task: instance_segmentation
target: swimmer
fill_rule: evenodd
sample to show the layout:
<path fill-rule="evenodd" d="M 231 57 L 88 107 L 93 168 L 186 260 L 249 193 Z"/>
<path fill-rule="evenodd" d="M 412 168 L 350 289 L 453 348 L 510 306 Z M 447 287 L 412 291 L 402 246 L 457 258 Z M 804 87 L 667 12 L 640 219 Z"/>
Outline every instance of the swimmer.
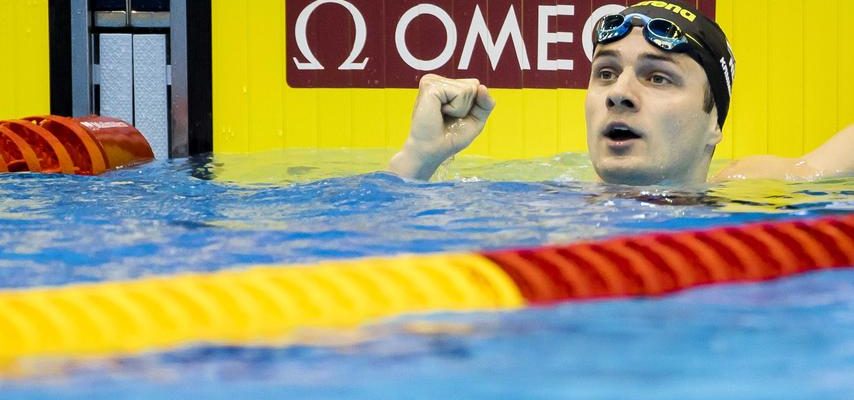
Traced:
<path fill-rule="evenodd" d="M 722 140 L 722 128 L 727 116 L 735 73 L 735 61 L 725 34 L 718 25 L 693 7 L 674 1 L 685 12 L 675 13 L 672 7 L 659 7 L 661 2 L 644 1 L 625 9 L 621 13 L 602 17 L 594 31 L 594 54 L 585 105 L 588 150 L 595 171 L 603 182 L 633 185 L 688 185 L 706 182 L 715 147 Z M 443 162 L 468 146 L 480 134 L 496 104 L 486 87 L 474 79 L 450 79 L 428 73 L 421 79 L 409 136 L 403 147 L 390 161 L 389 170 L 404 178 L 428 180 Z M 812 152 L 795 159 L 772 156 L 754 156 L 732 163 L 710 180 L 760 178 L 795 180 L 810 180 L 854 174 L 854 124 Z"/>

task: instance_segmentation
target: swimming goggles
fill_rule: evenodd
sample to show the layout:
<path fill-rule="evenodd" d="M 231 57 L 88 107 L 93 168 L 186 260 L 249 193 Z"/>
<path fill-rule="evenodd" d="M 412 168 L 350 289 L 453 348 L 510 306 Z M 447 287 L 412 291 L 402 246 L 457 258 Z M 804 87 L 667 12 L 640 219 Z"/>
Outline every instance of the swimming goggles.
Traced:
<path fill-rule="evenodd" d="M 634 26 L 643 26 L 643 33 L 648 42 L 666 51 L 687 51 L 689 47 L 688 37 L 695 42 L 697 41 L 683 32 L 681 28 L 671 21 L 660 18 L 651 18 L 645 15 L 637 13 L 633 13 L 625 16 L 620 14 L 608 15 L 602 18 L 595 27 L 596 43 L 601 44 L 613 42 L 623 38 L 629 34 Z"/>

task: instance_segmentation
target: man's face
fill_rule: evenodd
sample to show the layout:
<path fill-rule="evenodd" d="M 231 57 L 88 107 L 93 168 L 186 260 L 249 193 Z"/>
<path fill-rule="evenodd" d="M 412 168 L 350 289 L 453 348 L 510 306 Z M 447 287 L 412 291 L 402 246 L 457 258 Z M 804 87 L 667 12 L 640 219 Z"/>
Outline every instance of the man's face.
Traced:
<path fill-rule="evenodd" d="M 722 137 L 716 121 L 717 112 L 706 113 L 703 109 L 708 80 L 699 64 L 685 54 L 663 51 L 645 41 L 641 28 L 635 28 L 629 35 L 618 41 L 598 46 L 594 55 L 586 102 L 587 137 L 589 152 L 596 172 L 606 182 L 640 185 L 697 183 L 705 181 L 714 147 Z"/>

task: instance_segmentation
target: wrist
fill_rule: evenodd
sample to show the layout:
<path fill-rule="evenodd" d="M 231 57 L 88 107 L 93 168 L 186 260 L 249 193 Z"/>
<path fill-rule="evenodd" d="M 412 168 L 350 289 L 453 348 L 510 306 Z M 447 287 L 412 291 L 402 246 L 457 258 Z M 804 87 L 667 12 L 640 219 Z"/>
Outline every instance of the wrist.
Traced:
<path fill-rule="evenodd" d="M 412 149 L 408 146 L 404 146 L 402 150 L 394 155 L 390 161 L 389 166 L 389 170 L 401 177 L 426 181 L 430 179 L 436 170 L 444 160 L 440 157 L 424 157 L 424 155 L 416 150 Z"/>

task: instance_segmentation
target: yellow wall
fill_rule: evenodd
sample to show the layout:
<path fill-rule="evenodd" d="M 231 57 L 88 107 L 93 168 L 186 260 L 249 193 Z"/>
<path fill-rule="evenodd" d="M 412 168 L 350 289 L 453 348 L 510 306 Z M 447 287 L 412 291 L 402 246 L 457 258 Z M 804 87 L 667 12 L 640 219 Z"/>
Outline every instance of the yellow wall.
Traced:
<path fill-rule="evenodd" d="M 854 40 L 840 40 L 839 35 L 848 35 L 847 20 L 854 12 L 854 0 L 841 0 L 800 0 L 717 0 L 718 20 L 732 41 L 738 64 L 733 104 L 725 131 L 725 139 L 716 152 L 719 158 L 735 158 L 753 154 L 770 153 L 796 157 L 813 148 L 846 125 L 854 122 Z M 285 84 L 284 0 L 212 0 L 213 38 L 214 152 L 237 153 L 289 147 L 400 147 L 406 138 L 415 89 L 291 89 Z M 502 158 L 542 156 L 567 151 L 586 151 L 582 90 L 503 90 L 493 90 L 499 103 L 486 131 L 467 152 Z"/>
<path fill-rule="evenodd" d="M 0 62 L 0 119 L 18 118 L 30 115 L 50 113 L 50 105 L 48 0 L 1 0 L 0 5 L 0 52 L 3 56 Z"/>

